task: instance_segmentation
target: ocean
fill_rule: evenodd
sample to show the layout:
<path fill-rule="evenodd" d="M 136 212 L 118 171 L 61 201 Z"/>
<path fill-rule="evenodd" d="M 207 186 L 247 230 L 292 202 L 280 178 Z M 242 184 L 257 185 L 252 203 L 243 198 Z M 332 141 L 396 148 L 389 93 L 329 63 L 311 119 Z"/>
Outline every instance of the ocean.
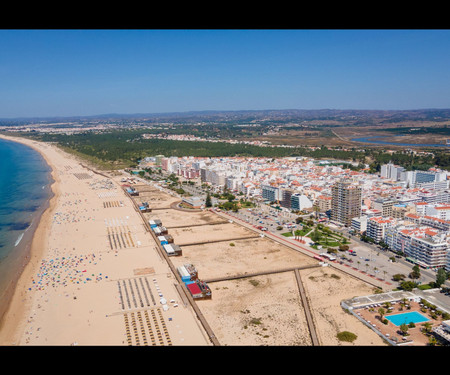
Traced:
<path fill-rule="evenodd" d="M 48 203 L 53 194 L 51 190 L 52 179 L 51 174 L 51 169 L 40 154 L 32 148 L 19 143 L 0 139 L 0 319 L 11 298 L 11 291 L 22 270 L 29 252 L 32 237 L 43 211 L 48 207 Z"/>

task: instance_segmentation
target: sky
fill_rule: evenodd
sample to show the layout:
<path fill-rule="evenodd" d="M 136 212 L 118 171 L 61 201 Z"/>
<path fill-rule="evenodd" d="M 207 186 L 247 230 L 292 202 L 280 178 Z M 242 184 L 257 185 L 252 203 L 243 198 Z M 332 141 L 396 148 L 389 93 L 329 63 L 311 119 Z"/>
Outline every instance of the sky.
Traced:
<path fill-rule="evenodd" d="M 440 29 L 399 30 L 371 29 L 167 29 L 18 29 L 2 29 L 0 33 L 0 118 L 70 116 L 84 116 L 115 113 L 125 114 L 220 110 L 309 109 L 401 109 L 450 108 L 450 30 Z"/>

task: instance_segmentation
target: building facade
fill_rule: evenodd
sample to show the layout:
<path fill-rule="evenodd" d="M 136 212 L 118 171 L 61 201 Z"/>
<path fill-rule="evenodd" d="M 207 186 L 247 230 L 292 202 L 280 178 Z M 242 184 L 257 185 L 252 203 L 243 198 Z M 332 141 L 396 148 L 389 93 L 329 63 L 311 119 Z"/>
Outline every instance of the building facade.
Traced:
<path fill-rule="evenodd" d="M 354 217 L 361 217 L 362 191 L 361 187 L 349 181 L 339 181 L 332 186 L 332 195 L 331 204 L 332 210 L 331 215 L 331 219 L 348 227 L 351 227 L 351 222 Z"/>

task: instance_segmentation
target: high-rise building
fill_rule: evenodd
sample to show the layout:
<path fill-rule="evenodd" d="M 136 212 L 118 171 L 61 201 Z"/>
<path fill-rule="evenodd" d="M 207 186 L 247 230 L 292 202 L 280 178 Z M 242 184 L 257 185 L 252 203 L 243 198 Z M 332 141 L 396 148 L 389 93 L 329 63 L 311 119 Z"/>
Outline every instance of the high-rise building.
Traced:
<path fill-rule="evenodd" d="M 291 196 L 291 209 L 294 210 L 303 210 L 306 208 L 310 208 L 314 205 L 312 203 L 307 196 L 300 193 L 296 193 Z"/>
<path fill-rule="evenodd" d="M 264 200 L 270 201 L 272 202 L 281 200 L 281 191 L 278 187 L 274 187 L 269 185 L 263 185 L 261 186 L 262 192 L 262 196 Z"/>
<path fill-rule="evenodd" d="M 296 193 L 295 192 L 293 189 L 282 189 L 281 195 L 282 197 L 280 204 L 281 206 L 290 209 L 291 207 L 291 196 Z"/>
<path fill-rule="evenodd" d="M 362 192 L 361 187 L 349 181 L 339 181 L 332 186 L 332 200 L 331 207 L 332 205 L 331 220 L 332 220 L 345 225 L 350 228 L 351 224 L 352 218 L 361 216 Z"/>
<path fill-rule="evenodd" d="M 400 174 L 406 170 L 403 167 L 397 166 L 391 163 L 389 163 L 381 166 L 380 175 L 382 178 L 392 179 L 390 180 L 398 181 L 400 178 Z"/>

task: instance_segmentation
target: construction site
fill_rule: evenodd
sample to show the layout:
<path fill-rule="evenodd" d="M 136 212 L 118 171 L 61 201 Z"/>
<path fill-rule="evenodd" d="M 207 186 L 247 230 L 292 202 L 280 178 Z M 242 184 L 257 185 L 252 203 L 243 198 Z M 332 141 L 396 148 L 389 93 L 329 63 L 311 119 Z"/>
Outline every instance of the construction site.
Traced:
<path fill-rule="evenodd" d="M 355 333 L 360 340 L 349 345 L 384 345 L 381 339 L 341 308 L 340 302 L 358 295 L 371 294 L 374 287 L 304 253 L 271 238 L 259 229 L 237 223 L 226 215 L 212 210 L 180 209 L 177 204 L 181 199 L 164 191 L 160 187 L 147 184 L 135 184 L 131 190 L 124 189 L 142 218 L 143 225 L 154 239 L 161 257 L 167 261 L 178 283 L 176 287 L 181 297 L 191 305 L 212 345 L 301 345 L 312 346 L 349 344 L 340 342 L 335 336 L 343 330 Z M 145 211 L 139 208 L 146 202 Z M 179 249 L 174 253 L 168 248 Z"/>

